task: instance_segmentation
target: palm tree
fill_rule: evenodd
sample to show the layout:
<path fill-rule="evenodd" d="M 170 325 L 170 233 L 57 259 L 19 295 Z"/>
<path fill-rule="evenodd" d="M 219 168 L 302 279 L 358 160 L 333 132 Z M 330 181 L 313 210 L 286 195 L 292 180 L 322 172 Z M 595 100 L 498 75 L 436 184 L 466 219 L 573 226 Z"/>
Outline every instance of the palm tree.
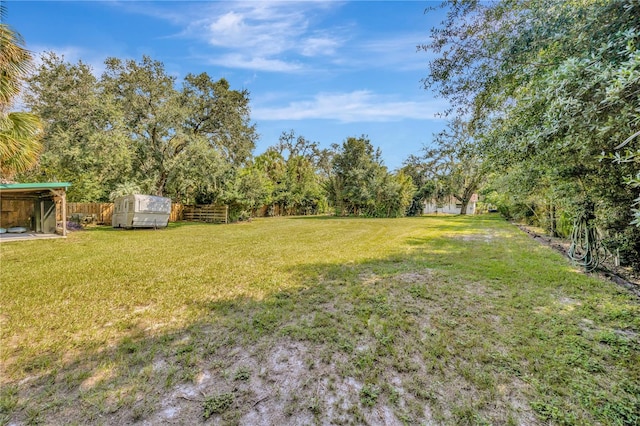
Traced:
<path fill-rule="evenodd" d="M 0 3 L 0 177 L 4 179 L 10 179 L 16 174 L 27 170 L 36 164 L 41 148 L 39 140 L 42 135 L 42 124 L 39 118 L 35 115 L 23 112 L 9 112 L 10 108 L 15 97 L 19 94 L 22 81 L 26 76 L 31 66 L 31 53 L 24 46 L 24 41 L 21 36 L 4 23 L 6 15 L 6 6 Z"/>
<path fill-rule="evenodd" d="M 40 119 L 33 114 L 22 112 L 14 112 L 7 114 L 0 114 L 0 177 L 6 179 L 10 179 L 16 174 L 28 170 L 36 164 L 42 147 L 39 141 L 42 131 L 42 125 Z"/>

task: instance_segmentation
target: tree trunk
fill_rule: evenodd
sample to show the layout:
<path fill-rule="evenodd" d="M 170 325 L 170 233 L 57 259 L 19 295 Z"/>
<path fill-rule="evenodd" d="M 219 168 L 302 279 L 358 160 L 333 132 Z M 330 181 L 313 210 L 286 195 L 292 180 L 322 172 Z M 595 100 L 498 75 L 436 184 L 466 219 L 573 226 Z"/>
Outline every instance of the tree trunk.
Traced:
<path fill-rule="evenodd" d="M 461 199 L 461 206 L 460 215 L 464 215 L 468 214 L 466 212 L 469 201 L 469 200 L 470 199 L 465 197 L 462 201 Z"/>
<path fill-rule="evenodd" d="M 550 233 L 552 237 L 556 237 L 558 236 L 557 231 L 557 224 L 556 211 L 555 204 L 551 203 L 550 204 L 549 216 L 550 220 Z"/>
<path fill-rule="evenodd" d="M 162 172 L 157 182 L 156 189 L 156 195 L 159 196 L 163 196 L 164 190 L 166 183 L 168 177 L 166 172 Z"/>
<path fill-rule="evenodd" d="M 467 209 L 470 201 L 477 187 L 477 185 L 473 184 L 472 185 L 468 185 L 464 190 L 461 198 L 457 198 L 461 201 L 461 208 L 460 215 L 466 215 L 467 213 Z"/>

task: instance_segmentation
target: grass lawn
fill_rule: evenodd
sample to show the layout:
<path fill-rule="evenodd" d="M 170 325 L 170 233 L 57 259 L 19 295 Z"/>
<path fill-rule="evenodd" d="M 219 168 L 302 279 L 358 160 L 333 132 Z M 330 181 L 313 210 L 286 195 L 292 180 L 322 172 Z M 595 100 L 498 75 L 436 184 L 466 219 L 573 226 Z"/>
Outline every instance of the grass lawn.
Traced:
<path fill-rule="evenodd" d="M 0 249 L 0 360 L 0 424 L 244 424 L 248 425 L 353 424 L 596 424 L 611 425 L 640 424 L 640 303 L 615 285 L 578 273 L 568 261 L 496 216 L 440 217 L 398 219 L 275 218 L 234 225 L 174 224 L 167 229 L 126 231 L 99 228 L 73 233 L 65 240 L 3 243 Z"/>

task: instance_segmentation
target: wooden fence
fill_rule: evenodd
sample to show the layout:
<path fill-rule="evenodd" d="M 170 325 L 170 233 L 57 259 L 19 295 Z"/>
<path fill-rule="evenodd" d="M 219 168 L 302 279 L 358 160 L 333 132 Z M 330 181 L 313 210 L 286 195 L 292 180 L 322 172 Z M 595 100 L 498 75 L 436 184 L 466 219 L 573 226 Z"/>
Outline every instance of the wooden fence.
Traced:
<path fill-rule="evenodd" d="M 67 217 L 72 218 L 76 217 L 81 219 L 92 218 L 95 223 L 102 224 L 111 225 L 112 216 L 114 207 L 113 203 L 67 203 Z"/>
<path fill-rule="evenodd" d="M 252 210 L 252 217 L 264 217 L 287 216 L 293 216 L 310 215 L 319 214 L 311 208 L 285 208 L 281 206 L 276 204 L 277 205 L 266 205 Z"/>
<path fill-rule="evenodd" d="M 178 203 L 172 203 L 170 216 L 169 219 L 170 222 L 176 222 L 182 220 L 183 220 L 183 211 L 184 207 L 182 204 Z"/>
<path fill-rule="evenodd" d="M 99 224 L 111 225 L 114 206 L 114 203 L 67 203 L 67 217 L 70 218 L 76 217 L 82 220 Z M 169 219 L 170 222 L 175 222 L 183 219 L 183 210 L 185 206 L 179 203 L 172 203 L 171 212 Z"/>
<path fill-rule="evenodd" d="M 209 205 L 183 205 L 182 216 L 183 220 L 188 221 L 196 221 L 214 223 L 228 223 L 228 206 L 224 205 L 223 206 Z"/>

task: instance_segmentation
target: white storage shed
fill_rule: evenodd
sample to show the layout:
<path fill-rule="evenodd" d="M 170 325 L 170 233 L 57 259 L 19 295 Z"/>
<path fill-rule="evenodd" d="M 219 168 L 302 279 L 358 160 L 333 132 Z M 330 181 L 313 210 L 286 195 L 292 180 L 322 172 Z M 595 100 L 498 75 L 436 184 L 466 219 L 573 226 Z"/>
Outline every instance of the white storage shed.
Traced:
<path fill-rule="evenodd" d="M 114 200 L 114 210 L 112 218 L 112 226 L 115 228 L 152 228 L 167 227 L 171 211 L 171 199 L 158 196 L 135 194 L 119 197 Z"/>
<path fill-rule="evenodd" d="M 452 195 L 442 200 L 431 199 L 424 202 L 424 206 L 423 213 L 426 214 L 440 213 L 449 214 L 461 214 L 462 204 L 456 197 Z M 478 200 L 478 194 L 473 194 L 470 199 L 466 209 L 466 214 L 476 214 L 476 204 Z"/>

